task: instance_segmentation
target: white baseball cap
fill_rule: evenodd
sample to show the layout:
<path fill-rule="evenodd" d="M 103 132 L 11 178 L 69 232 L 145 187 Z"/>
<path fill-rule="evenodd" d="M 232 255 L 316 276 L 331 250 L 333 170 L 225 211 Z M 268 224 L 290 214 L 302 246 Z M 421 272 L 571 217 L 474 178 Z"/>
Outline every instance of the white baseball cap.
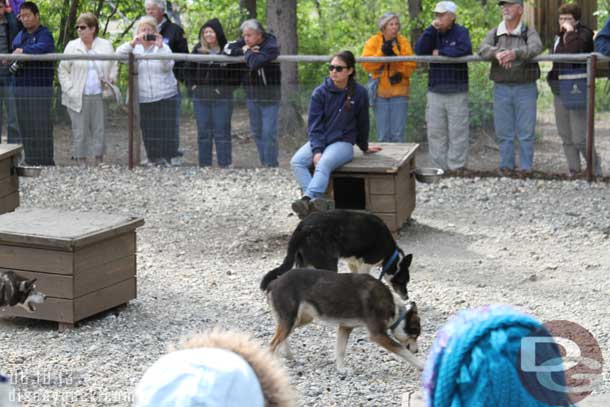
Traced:
<path fill-rule="evenodd" d="M 198 406 L 221 407 L 240 407 L 245 406 L 264 407 L 264 396 L 258 379 L 253 369 L 240 355 L 224 349 L 214 348 L 198 348 L 172 352 L 160 358 L 146 371 L 136 388 L 136 407 L 187 407 Z"/>
<path fill-rule="evenodd" d="M 448 12 L 454 14 L 454 16 L 457 12 L 457 5 L 452 1 L 441 1 L 436 4 L 434 11 L 436 13 L 444 13 Z"/>

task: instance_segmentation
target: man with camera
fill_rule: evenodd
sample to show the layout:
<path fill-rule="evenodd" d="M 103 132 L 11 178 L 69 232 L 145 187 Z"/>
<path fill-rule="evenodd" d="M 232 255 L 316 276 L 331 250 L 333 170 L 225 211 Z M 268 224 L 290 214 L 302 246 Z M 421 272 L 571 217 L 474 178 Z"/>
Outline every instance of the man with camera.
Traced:
<path fill-rule="evenodd" d="M 50 61 L 17 61 L 11 67 L 15 80 L 15 91 L 18 119 L 25 155 L 25 162 L 29 165 L 54 165 L 53 152 L 53 128 L 51 118 L 51 111 L 53 92 L 54 64 Z M 45 27 L 40 25 L 39 9 L 35 3 L 27 1 L 21 7 L 20 17 L 24 27 L 13 40 L 13 54 L 42 54 L 55 52 L 54 42 L 51 32 Z"/>
<path fill-rule="evenodd" d="M 434 165 L 446 171 L 458 172 L 464 169 L 466 165 L 469 143 L 468 75 L 468 68 L 466 63 L 453 63 L 447 64 L 431 63 L 429 68 L 426 116 L 429 153 Z M 434 11 L 435 17 L 415 44 L 415 52 L 419 55 L 427 55 L 451 57 L 459 57 L 472 54 L 472 48 L 468 30 L 464 27 L 456 23 L 457 5 L 451 1 L 442 1 L 436 4 Z"/>

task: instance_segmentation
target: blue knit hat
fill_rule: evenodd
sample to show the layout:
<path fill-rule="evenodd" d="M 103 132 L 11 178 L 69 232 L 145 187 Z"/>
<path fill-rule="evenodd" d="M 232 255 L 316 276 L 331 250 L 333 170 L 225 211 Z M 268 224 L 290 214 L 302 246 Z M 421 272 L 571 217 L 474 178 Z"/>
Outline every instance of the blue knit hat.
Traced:
<path fill-rule="evenodd" d="M 540 384 L 529 384 L 537 380 L 529 381 L 526 389 L 520 376 L 519 363 L 522 338 L 531 334 L 551 336 L 535 318 L 504 305 L 491 305 L 483 307 L 461 311 L 438 331 L 428 357 L 422 378 L 427 407 L 526 407 L 571 406 L 568 395 L 555 393 L 551 394 Z M 555 359 L 560 358 L 559 350 L 553 342 L 544 352 Z M 559 383 L 565 383 L 563 372 L 553 373 L 553 380 Z M 539 399 L 547 401 L 552 399 L 552 404 L 547 404 Z"/>

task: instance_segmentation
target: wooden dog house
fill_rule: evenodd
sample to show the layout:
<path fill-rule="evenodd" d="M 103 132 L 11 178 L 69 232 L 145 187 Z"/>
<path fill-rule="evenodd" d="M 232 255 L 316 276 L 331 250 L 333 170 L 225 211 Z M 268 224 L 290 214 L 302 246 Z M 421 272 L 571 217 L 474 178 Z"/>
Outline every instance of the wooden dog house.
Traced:
<path fill-rule="evenodd" d="M 0 310 L 0 316 L 15 316 L 55 321 L 59 322 L 59 328 L 73 327 L 75 323 L 89 316 L 125 303 L 136 298 L 136 228 L 145 223 L 141 218 L 95 213 L 66 212 L 54 209 L 24 209 L 0 216 L 0 270 L 13 270 L 24 278 L 37 278 L 36 289 L 47 296 L 46 302 L 38 306 L 35 312 L 29 313 L 19 307 L 8 307 Z"/>
<path fill-rule="evenodd" d="M 415 207 L 415 178 L 412 172 L 415 168 L 415 153 L 419 145 L 411 143 L 375 143 L 384 149 L 380 152 L 372 154 L 363 154 L 359 149 L 355 148 L 353 160 L 333 172 L 329 186 L 329 194 L 334 200 L 336 209 L 344 209 L 367 210 L 380 217 L 393 233 L 397 232 L 400 228 L 410 217 Z"/>
<path fill-rule="evenodd" d="M 16 168 L 19 155 L 23 149 L 21 145 L 13 144 L 0 144 L 0 214 L 10 212 L 19 206 L 20 202 L 19 197 L 19 179 Z"/>

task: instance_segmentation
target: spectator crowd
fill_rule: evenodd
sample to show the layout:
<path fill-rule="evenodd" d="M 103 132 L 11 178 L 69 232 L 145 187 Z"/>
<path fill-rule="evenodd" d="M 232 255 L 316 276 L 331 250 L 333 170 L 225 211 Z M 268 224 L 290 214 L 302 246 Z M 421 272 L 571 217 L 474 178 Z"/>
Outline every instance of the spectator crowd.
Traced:
<path fill-rule="evenodd" d="M 278 167 L 278 119 L 281 96 L 280 44 L 257 20 L 245 20 L 240 27 L 241 36 L 233 41 L 228 40 L 220 20 L 213 17 L 200 26 L 197 42 L 190 51 L 195 55 L 220 55 L 243 57 L 243 61 L 176 61 L 169 59 L 138 59 L 138 95 L 140 127 L 149 165 L 169 166 L 181 163 L 180 116 L 184 90 L 192 98 L 197 131 L 199 166 L 213 166 L 214 149 L 218 167 L 232 166 L 231 122 L 234 91 L 241 86 L 245 92 L 251 133 L 256 145 L 261 166 Z M 502 22 L 486 34 L 477 51 L 479 56 L 491 63 L 490 78 L 493 82 L 493 114 L 496 140 L 499 147 L 498 175 L 526 175 L 533 170 L 536 116 L 540 67 L 532 59 L 543 52 L 543 44 L 535 28 L 525 23 L 523 0 L 499 0 Z M 343 99 L 357 95 L 358 112 L 374 113 L 377 142 L 405 142 L 411 77 L 416 68 L 416 62 L 384 62 L 362 62 L 367 75 L 365 106 L 357 93 L 343 92 L 338 98 L 331 77 L 325 89 L 314 91 L 311 104 L 319 110 L 310 112 L 308 131 L 309 142 L 299 150 L 292 166 L 298 161 L 298 178 L 303 187 L 309 183 L 303 169 L 317 164 L 326 147 L 333 145 L 333 140 L 350 141 L 369 127 L 369 119 L 344 120 L 351 107 Z M 52 61 L 4 61 L 0 66 L 0 112 L 5 105 L 8 143 L 23 143 L 26 165 L 54 165 L 52 111 L 54 66 Z M 61 98 L 71 120 L 73 140 L 72 157 L 83 167 L 90 160 L 101 163 L 106 151 L 104 97 L 117 96 L 117 62 L 106 60 L 62 60 L 58 68 Z M 468 65 L 462 62 L 448 63 L 429 63 L 427 101 L 425 116 L 430 157 L 435 166 L 449 172 L 460 172 L 467 167 L 469 143 Z M 389 11 L 378 18 L 378 31 L 365 42 L 361 56 L 366 57 L 394 57 L 418 55 L 462 57 L 474 54 L 469 29 L 457 23 L 458 7 L 453 1 L 440 1 L 434 7 L 432 20 L 413 46 L 402 33 L 399 15 Z M 582 63 L 555 62 L 546 78 L 552 92 L 556 123 L 566 159 L 568 175 L 574 176 L 581 172 L 586 153 L 587 99 L 586 66 Z M 0 54 L 42 54 L 55 52 L 53 36 L 41 23 L 38 6 L 30 1 L 0 0 Z M 184 30 L 167 16 L 165 0 L 145 0 L 146 15 L 137 21 L 132 39 L 117 47 L 116 55 L 166 55 L 190 53 Z M 560 5 L 556 35 L 549 53 L 566 54 L 599 52 L 610 56 L 610 19 L 594 39 L 594 32 L 581 22 L 581 10 L 576 3 Z M 115 53 L 111 42 L 99 37 L 99 22 L 93 13 L 83 13 L 76 21 L 77 38 L 67 44 L 63 53 L 86 55 Z M 594 175 L 602 175 L 601 158 L 593 151 Z M 334 161 L 339 165 L 352 158 L 348 154 Z"/>

